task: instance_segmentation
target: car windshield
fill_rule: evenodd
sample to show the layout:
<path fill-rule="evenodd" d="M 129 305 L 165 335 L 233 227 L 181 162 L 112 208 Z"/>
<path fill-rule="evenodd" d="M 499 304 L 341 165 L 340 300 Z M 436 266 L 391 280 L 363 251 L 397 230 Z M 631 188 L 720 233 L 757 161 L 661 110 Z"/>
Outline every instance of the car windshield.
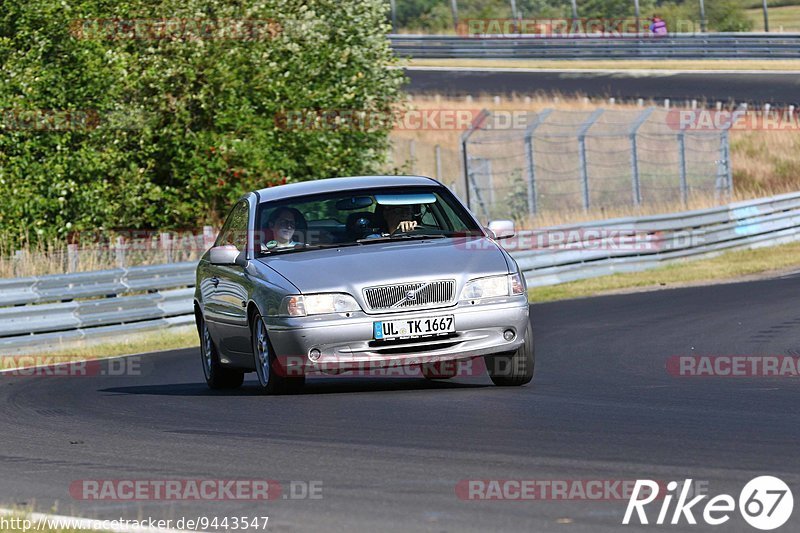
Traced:
<path fill-rule="evenodd" d="M 256 220 L 256 250 L 262 254 L 287 253 L 329 247 L 360 246 L 392 240 L 403 242 L 425 239 L 449 238 L 468 235 L 481 235 L 482 231 L 450 191 L 442 187 L 386 188 L 354 190 L 306 196 L 260 204 Z"/>

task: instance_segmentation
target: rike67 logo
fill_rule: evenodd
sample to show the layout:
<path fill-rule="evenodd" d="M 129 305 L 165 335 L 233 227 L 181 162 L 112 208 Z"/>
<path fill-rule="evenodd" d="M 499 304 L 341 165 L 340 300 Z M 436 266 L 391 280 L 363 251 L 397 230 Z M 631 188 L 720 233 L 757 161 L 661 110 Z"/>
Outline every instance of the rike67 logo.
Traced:
<path fill-rule="evenodd" d="M 667 484 L 665 494 L 660 493 L 661 484 L 651 480 L 637 480 L 627 506 L 622 525 L 630 524 L 635 511 L 639 524 L 646 525 L 650 523 L 645 507 L 657 500 L 662 501 L 655 523 L 659 525 L 669 524 L 676 525 L 684 520 L 691 525 L 698 524 L 694 513 L 701 513 L 702 519 L 705 523 L 714 526 L 726 523 L 736 510 L 737 502 L 732 495 L 724 494 L 718 495 L 701 504 L 708 495 L 702 494 L 689 499 L 692 480 L 687 478 L 681 487 L 677 481 L 672 481 Z M 740 492 L 738 499 L 738 509 L 745 521 L 751 526 L 760 530 L 773 530 L 785 524 L 791 516 L 793 508 L 793 495 L 787 484 L 777 477 L 769 476 L 760 476 L 749 481 Z M 676 495 L 678 500 L 671 510 L 673 500 Z"/>

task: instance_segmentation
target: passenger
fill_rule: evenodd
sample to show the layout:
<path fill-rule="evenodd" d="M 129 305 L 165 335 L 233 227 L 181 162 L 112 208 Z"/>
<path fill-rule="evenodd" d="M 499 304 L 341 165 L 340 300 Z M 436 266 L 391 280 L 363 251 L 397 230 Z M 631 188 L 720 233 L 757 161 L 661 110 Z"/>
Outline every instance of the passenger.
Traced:
<path fill-rule="evenodd" d="M 657 15 L 654 15 L 650 26 L 650 30 L 653 34 L 658 35 L 666 35 L 668 32 L 666 22 Z"/>
<path fill-rule="evenodd" d="M 286 207 L 281 207 L 274 210 L 270 215 L 267 222 L 268 231 L 267 239 L 271 238 L 264 246 L 268 249 L 292 247 L 300 243 L 294 240 L 295 232 L 305 230 L 305 221 L 303 216 L 297 209 Z"/>

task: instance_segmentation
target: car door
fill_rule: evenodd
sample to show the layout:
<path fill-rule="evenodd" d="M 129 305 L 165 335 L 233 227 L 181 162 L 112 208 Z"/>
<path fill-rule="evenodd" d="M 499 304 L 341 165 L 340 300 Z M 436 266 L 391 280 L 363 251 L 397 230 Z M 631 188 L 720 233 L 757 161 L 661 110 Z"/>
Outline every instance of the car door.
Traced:
<path fill-rule="evenodd" d="M 249 280 L 244 268 L 239 265 L 217 265 L 209 264 L 207 278 L 211 282 L 210 294 L 204 308 L 206 319 L 217 346 L 226 356 L 232 352 L 247 353 L 251 351 L 247 310 Z M 231 211 L 214 246 L 233 245 L 241 252 L 246 252 L 248 248 L 248 233 L 250 213 L 249 203 L 246 199 L 238 202 Z"/>

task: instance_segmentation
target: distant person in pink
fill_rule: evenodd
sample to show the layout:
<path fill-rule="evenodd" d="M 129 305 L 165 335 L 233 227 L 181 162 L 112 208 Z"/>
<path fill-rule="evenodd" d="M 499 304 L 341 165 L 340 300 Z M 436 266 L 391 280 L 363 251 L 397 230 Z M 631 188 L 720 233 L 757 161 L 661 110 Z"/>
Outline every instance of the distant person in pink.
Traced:
<path fill-rule="evenodd" d="M 653 15 L 652 22 L 650 26 L 650 30 L 653 34 L 658 35 L 664 35 L 668 34 L 666 22 L 657 15 Z"/>

